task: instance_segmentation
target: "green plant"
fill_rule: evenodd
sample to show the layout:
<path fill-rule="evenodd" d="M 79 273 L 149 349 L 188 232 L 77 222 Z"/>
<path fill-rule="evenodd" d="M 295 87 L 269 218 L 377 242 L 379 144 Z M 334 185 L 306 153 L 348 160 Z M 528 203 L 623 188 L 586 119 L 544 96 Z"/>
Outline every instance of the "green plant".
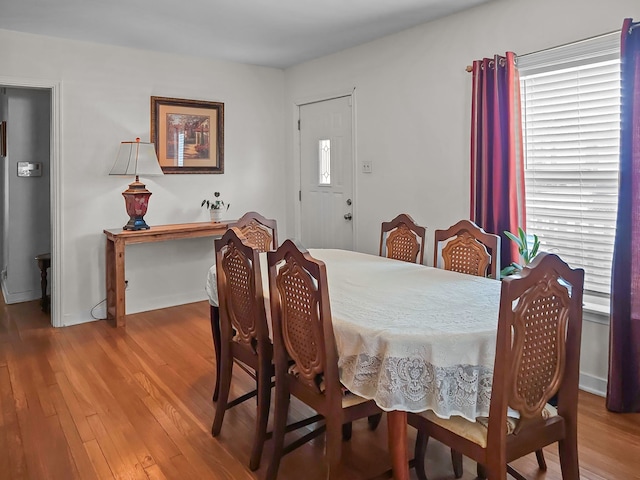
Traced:
<path fill-rule="evenodd" d="M 516 243 L 520 255 L 523 261 L 523 264 L 513 262 L 509 265 L 503 268 L 500 273 L 501 277 L 505 277 L 516 273 L 520 271 L 534 259 L 538 252 L 540 245 L 540 241 L 537 235 L 533 234 L 531 242 L 530 236 L 525 233 L 523 229 L 519 227 L 517 235 L 509 231 L 505 231 L 504 234 L 510 239 Z"/>
<path fill-rule="evenodd" d="M 228 210 L 231 204 L 225 204 L 225 202 L 219 199 L 220 195 L 220 192 L 214 192 L 215 200 L 204 199 L 201 203 L 201 207 L 205 207 L 210 210 L 219 210 L 224 208 Z"/>

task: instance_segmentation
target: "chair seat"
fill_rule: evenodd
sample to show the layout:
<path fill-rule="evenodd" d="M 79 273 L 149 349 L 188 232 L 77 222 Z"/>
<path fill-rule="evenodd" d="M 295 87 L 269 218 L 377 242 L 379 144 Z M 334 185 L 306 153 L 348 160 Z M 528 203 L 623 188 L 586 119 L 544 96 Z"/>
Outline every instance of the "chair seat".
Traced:
<path fill-rule="evenodd" d="M 433 423 L 454 433 L 478 445 L 485 449 L 487 445 L 487 436 L 489 417 L 477 417 L 476 422 L 472 422 L 460 416 L 453 416 L 448 419 L 444 419 L 437 416 L 430 410 L 418 414 Z M 512 416 L 507 416 L 507 435 L 513 434 L 519 422 L 519 418 Z M 542 411 L 542 415 L 544 419 L 552 418 L 558 415 L 556 408 L 547 403 Z M 512 413 L 517 415 L 517 411 Z"/>

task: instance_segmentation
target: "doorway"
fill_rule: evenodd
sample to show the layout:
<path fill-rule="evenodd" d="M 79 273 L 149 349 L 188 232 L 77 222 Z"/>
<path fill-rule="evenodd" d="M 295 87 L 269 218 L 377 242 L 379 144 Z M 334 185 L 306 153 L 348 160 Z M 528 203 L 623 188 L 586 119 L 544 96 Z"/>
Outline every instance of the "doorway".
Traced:
<path fill-rule="evenodd" d="M 7 121 L 7 155 L 4 159 L 0 175 L 0 195 L 2 199 L 2 211 L 0 215 L 0 267 L 3 296 L 7 302 L 18 303 L 41 298 L 41 274 L 35 255 L 51 253 L 51 266 L 47 274 L 48 290 L 50 294 L 50 321 L 53 326 L 61 326 L 60 277 L 60 230 L 61 220 L 59 186 L 60 130 L 60 82 L 54 81 L 12 78 L 0 76 L 0 89 L 2 93 L 1 120 Z"/>
<path fill-rule="evenodd" d="M 299 197 L 300 203 L 301 241 L 306 248 L 334 248 L 352 250 L 354 245 L 353 210 L 353 180 L 354 164 L 352 94 L 340 97 L 299 105 L 300 176 L 300 188 Z"/>

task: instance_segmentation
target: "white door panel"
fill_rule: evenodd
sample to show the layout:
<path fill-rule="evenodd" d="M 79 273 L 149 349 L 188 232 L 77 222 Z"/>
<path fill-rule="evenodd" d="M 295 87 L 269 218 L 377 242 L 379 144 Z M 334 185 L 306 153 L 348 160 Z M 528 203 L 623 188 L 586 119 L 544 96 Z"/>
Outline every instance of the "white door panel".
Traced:
<path fill-rule="evenodd" d="M 353 160 L 351 96 L 338 98 L 300 106 L 301 202 L 301 241 L 306 248 L 336 248 L 352 250 L 353 246 L 352 196 L 353 192 Z"/>

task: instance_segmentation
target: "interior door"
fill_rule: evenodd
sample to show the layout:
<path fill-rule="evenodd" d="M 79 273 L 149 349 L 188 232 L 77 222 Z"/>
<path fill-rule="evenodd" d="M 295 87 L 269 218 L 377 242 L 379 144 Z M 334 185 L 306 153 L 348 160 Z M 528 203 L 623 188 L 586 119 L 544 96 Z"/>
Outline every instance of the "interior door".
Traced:
<path fill-rule="evenodd" d="M 353 249 L 353 171 L 352 96 L 343 97 L 302 105 L 300 107 L 300 164 L 301 184 L 300 191 L 301 213 L 301 241 L 306 248 L 326 248 Z"/>

